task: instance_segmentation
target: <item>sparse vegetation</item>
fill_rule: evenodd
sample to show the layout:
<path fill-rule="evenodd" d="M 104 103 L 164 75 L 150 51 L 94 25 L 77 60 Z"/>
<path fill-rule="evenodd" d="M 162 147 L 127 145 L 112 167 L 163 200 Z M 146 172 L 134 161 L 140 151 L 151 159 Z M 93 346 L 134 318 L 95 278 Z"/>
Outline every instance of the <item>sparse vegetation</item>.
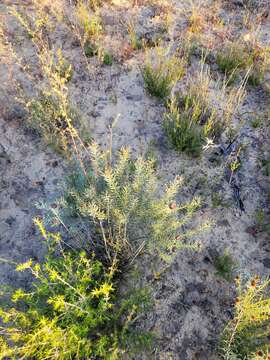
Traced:
<path fill-rule="evenodd" d="M 244 39 L 240 39 L 226 43 L 224 48 L 218 51 L 216 60 L 219 68 L 227 77 L 229 82 L 230 83 L 234 82 L 239 75 L 244 72 L 248 73 L 248 84 L 255 86 L 260 85 L 264 80 L 269 62 L 269 49 L 261 46 L 257 39 L 247 34 Z"/>
<path fill-rule="evenodd" d="M 164 116 L 164 128 L 170 142 L 176 150 L 186 152 L 198 156 L 202 149 L 204 143 L 208 137 L 215 139 L 219 136 L 223 126 L 223 123 L 219 119 L 216 110 L 210 106 L 212 106 L 209 98 L 209 91 L 208 93 L 210 79 L 203 69 L 198 73 L 196 81 L 190 79 L 187 87 L 186 94 L 175 96 L 169 104 L 168 109 Z"/>
<path fill-rule="evenodd" d="M 233 272 L 236 266 L 236 264 L 228 250 L 227 248 L 222 255 L 218 256 L 214 261 L 214 265 L 216 269 L 218 275 L 224 278 L 228 281 L 231 281 L 233 278 Z"/>
<path fill-rule="evenodd" d="M 267 274 L 270 264 L 268 240 L 270 232 L 269 203 L 269 97 L 270 61 L 267 1 L 251 0 L 244 1 L 100 0 L 8 0 L 0 3 L 0 199 L 0 288 L 0 359 L 109 360 L 153 358 L 174 359 L 179 357 L 236 360 L 270 360 L 270 321 L 269 280 L 250 275 L 256 268 L 261 275 Z M 44 240 L 44 246 L 40 246 L 32 216 Z M 231 305 L 236 293 L 232 281 L 236 273 L 237 296 L 233 310 Z M 205 243 L 207 252 L 196 253 Z M 206 236 L 201 232 L 213 224 Z"/>
<path fill-rule="evenodd" d="M 200 109 L 196 112 L 197 109 L 193 112 L 191 108 L 191 102 L 190 98 L 185 98 L 184 101 L 185 103 L 182 109 L 180 109 L 175 97 L 170 103 L 167 111 L 164 116 L 164 129 L 168 138 L 170 142 L 176 150 L 181 151 L 185 151 L 193 155 L 199 155 L 201 151 L 203 142 L 203 132 L 199 121 L 200 113 Z"/>
<path fill-rule="evenodd" d="M 234 317 L 228 324 L 224 331 L 222 343 L 223 357 L 225 360 L 238 359 L 268 359 L 270 349 L 269 338 L 270 301 L 269 296 L 269 280 L 262 280 L 257 277 L 254 277 L 246 282 L 239 278 L 236 279 L 237 289 L 237 297 L 235 301 Z"/>
<path fill-rule="evenodd" d="M 118 296 L 117 262 L 113 263 L 108 269 L 92 255 L 87 255 L 84 251 L 64 250 L 60 234 L 47 232 L 40 221 L 36 221 L 48 245 L 48 254 L 43 264 L 35 263 L 31 260 L 17 266 L 17 271 L 30 271 L 35 280 L 30 292 L 19 288 L 11 294 L 11 301 L 0 309 L 0 317 L 5 326 L 1 326 L 0 349 L 0 359 L 4 358 L 69 359 L 99 358 L 104 359 L 117 359 L 125 353 L 132 346 L 149 346 L 151 335 L 140 333 L 130 329 L 134 323 L 139 312 L 143 311 L 149 302 L 147 293 L 141 289 L 122 300 Z M 55 254 L 56 250 L 61 253 Z"/>
<path fill-rule="evenodd" d="M 151 54 L 149 51 L 146 62 L 142 69 L 142 74 L 146 89 L 149 94 L 158 98 L 159 99 L 166 99 L 170 94 L 173 87 L 176 83 L 184 74 L 184 60 L 174 55 L 170 57 L 167 57 L 166 53 L 161 47 L 155 47 L 155 60 L 151 59 Z"/>

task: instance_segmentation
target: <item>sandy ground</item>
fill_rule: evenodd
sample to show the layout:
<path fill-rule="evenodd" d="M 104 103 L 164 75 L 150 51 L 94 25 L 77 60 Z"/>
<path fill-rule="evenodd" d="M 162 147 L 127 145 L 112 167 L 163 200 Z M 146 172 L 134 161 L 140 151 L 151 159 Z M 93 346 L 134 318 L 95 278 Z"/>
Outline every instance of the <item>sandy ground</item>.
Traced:
<path fill-rule="evenodd" d="M 145 93 L 139 66 L 143 61 L 143 53 L 137 50 L 130 58 L 108 67 L 104 66 L 95 67 L 95 59 L 91 60 L 91 70 L 87 71 L 81 51 L 74 38 L 60 26 L 53 35 L 54 45 L 62 47 L 64 54 L 73 65 L 74 74 L 69 84 L 70 96 L 83 115 L 86 124 L 94 139 L 104 147 L 108 142 L 108 128 L 115 118 L 119 116 L 113 130 L 113 148 L 129 145 L 134 153 L 145 154 L 150 150 L 156 155 L 158 174 L 164 184 L 178 174 L 182 174 L 185 180 L 179 200 L 187 200 L 197 195 L 202 197 L 203 205 L 197 214 L 194 223 L 211 220 L 212 228 L 199 236 L 203 246 L 201 252 L 195 253 L 187 251 L 178 253 L 173 263 L 159 281 L 153 281 L 153 264 L 145 262 L 145 275 L 141 280 L 142 287 L 148 283 L 152 284 L 155 305 L 153 310 L 143 319 L 142 327 L 156 332 L 161 338 L 153 354 L 143 356 L 136 359 L 208 360 L 217 359 L 216 350 L 219 335 L 226 321 L 231 318 L 234 293 L 234 284 L 227 281 L 217 275 L 213 264 L 215 257 L 228 249 L 237 263 L 236 273 L 270 276 L 270 249 L 269 236 L 257 229 L 255 215 L 258 210 L 268 210 L 269 179 L 265 176 L 258 160 L 269 148 L 269 131 L 267 127 L 268 118 L 263 120 L 259 128 L 253 129 L 251 122 L 254 116 L 263 117 L 270 105 L 263 88 L 248 88 L 246 97 L 240 110 L 242 115 L 236 145 L 245 148 L 241 153 L 241 166 L 236 176 L 245 210 L 241 211 L 226 177 L 226 157 L 213 149 L 204 152 L 201 158 L 195 159 L 175 152 L 167 145 L 162 128 L 163 106 Z M 40 259 L 45 254 L 32 223 L 32 218 L 40 214 L 36 202 L 46 201 L 49 205 L 61 190 L 61 182 L 65 174 L 64 161 L 50 149 L 46 148 L 37 135 L 26 130 L 20 112 L 12 110 L 12 95 L 7 86 L 5 95 L 1 100 L 4 106 L 8 95 L 10 102 L 0 121 L 0 258 L 16 261 L 23 261 L 29 258 Z M 118 56 L 124 36 L 120 30 L 111 38 L 112 30 L 120 28 L 119 19 L 128 19 L 136 14 L 138 31 L 144 34 L 157 31 L 155 15 L 158 10 L 153 6 L 134 7 L 128 10 L 124 7 L 115 6 L 112 11 L 108 8 L 103 9 L 102 15 L 107 34 L 103 40 Z M 16 49 L 20 51 L 26 62 L 35 66 L 32 47 L 22 30 L 11 21 L 9 37 L 14 40 Z M 168 34 L 170 43 L 177 41 L 177 34 L 187 23 L 182 11 L 185 6 L 175 2 L 176 9 Z M 0 267 L 0 284 L 22 285 L 27 281 L 13 271 L 13 265 L 1 262 Z M 233 30 L 237 29 L 237 19 L 242 18 L 243 6 L 234 5 L 230 8 L 223 6 L 222 15 L 227 22 L 234 19 Z M 262 24 L 261 33 L 265 43 L 270 43 L 269 19 Z M 219 192 L 225 204 L 214 207 L 212 202 L 213 194 Z M 268 6 L 267 2 L 262 2 L 253 18 L 258 17 Z M 2 13 L 7 11 L 8 1 L 0 6 Z M 191 68 L 197 66 L 199 60 L 194 57 Z M 235 125 L 240 123 L 239 118 L 234 118 Z M 25 88 L 30 87 L 25 79 Z M 5 75 L 2 67 L 0 74 Z"/>

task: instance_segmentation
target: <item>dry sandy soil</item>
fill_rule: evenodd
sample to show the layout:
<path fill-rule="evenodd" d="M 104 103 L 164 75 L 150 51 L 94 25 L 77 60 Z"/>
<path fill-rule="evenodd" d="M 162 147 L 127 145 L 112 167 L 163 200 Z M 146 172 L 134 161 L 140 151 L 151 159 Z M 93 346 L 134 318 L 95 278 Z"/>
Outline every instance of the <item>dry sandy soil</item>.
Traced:
<path fill-rule="evenodd" d="M 142 50 L 132 52 L 128 57 L 122 52 L 128 35 L 123 24 L 130 19 L 136 19 L 136 31 L 143 36 L 152 36 L 164 25 L 162 17 L 163 7 L 156 5 L 126 6 L 124 2 L 119 5 L 105 5 L 101 10 L 101 16 L 106 32 L 103 39 L 105 48 L 110 49 L 115 59 L 111 67 L 98 64 L 96 59 L 90 59 L 89 72 L 76 38 L 61 25 L 50 35 L 53 46 L 62 48 L 64 55 L 73 66 L 74 72 L 69 85 L 70 98 L 82 114 L 86 125 L 94 139 L 104 147 L 108 142 L 108 127 L 119 113 L 119 118 L 113 129 L 113 148 L 129 145 L 134 153 L 145 154 L 151 150 L 157 159 L 157 172 L 164 184 L 179 173 L 186 179 L 179 199 L 188 200 L 195 196 L 201 196 L 203 205 L 193 221 L 199 223 L 209 219 L 212 223 L 211 229 L 199 235 L 203 250 L 196 253 L 187 251 L 179 252 L 172 264 L 159 280 L 153 281 L 152 264 L 146 264 L 142 284 L 152 284 L 155 307 L 142 321 L 142 327 L 156 331 L 160 339 L 153 353 L 137 358 L 142 359 L 204 360 L 218 359 L 216 348 L 219 336 L 227 320 L 231 318 L 235 289 L 234 284 L 217 275 L 213 260 L 227 248 L 237 263 L 235 274 L 258 274 L 265 277 L 270 276 L 270 249 L 269 236 L 259 228 L 256 222 L 256 212 L 261 209 L 268 215 L 269 179 L 265 174 L 259 160 L 261 156 L 269 156 L 269 100 L 263 86 L 253 87 L 247 86 L 245 99 L 233 121 L 237 131 L 237 138 L 233 146 L 244 148 L 240 155 L 241 165 L 235 177 L 244 209 L 240 207 L 226 173 L 227 159 L 216 147 L 205 150 L 200 158 L 194 159 L 184 154 L 175 152 L 167 143 L 162 127 L 163 106 L 145 92 L 143 81 L 139 66 L 143 64 L 144 54 Z M 41 214 L 36 204 L 45 201 L 49 206 L 61 191 L 61 184 L 67 172 L 67 166 L 62 158 L 44 144 L 37 134 L 27 130 L 24 122 L 25 112 L 14 100 L 14 89 L 8 80 L 7 65 L 2 61 L 0 69 L 1 96 L 0 133 L 0 258 L 19 262 L 31 258 L 42 259 L 44 252 L 33 227 L 32 218 Z M 270 41 L 270 15 L 267 1 L 243 1 L 222 1 L 219 14 L 232 33 L 250 31 L 242 25 L 244 15 L 249 14 L 251 23 L 260 25 L 260 35 L 265 47 Z M 9 38 L 24 61 L 32 66 L 37 84 L 40 77 L 33 46 L 24 31 L 8 13 L 9 6 L 14 4 L 26 11 L 31 11 L 31 1 L 1 1 L 0 13 L 6 17 Z M 180 34 L 188 27 L 187 16 L 191 8 L 188 1 L 168 1 L 172 16 L 164 41 L 172 48 L 178 44 Z M 13 265 L 6 262 L 0 262 L 0 284 L 22 285 L 28 280 L 13 271 Z M 19 79 L 26 91 L 35 93 L 18 68 L 18 73 L 11 75 Z M 189 72 L 190 77 L 199 67 L 199 58 L 195 53 L 192 57 Z M 210 20 L 202 31 L 208 32 L 208 39 L 216 38 Z M 210 2 L 202 2 L 202 17 L 212 8 Z M 221 203 L 214 207 L 213 196 L 217 192 L 222 198 Z M 260 127 L 254 128 L 251 122 L 256 118 L 260 118 Z M 219 75 L 214 63 L 211 69 L 215 80 Z M 220 139 L 225 147 L 226 141 L 225 136 Z"/>

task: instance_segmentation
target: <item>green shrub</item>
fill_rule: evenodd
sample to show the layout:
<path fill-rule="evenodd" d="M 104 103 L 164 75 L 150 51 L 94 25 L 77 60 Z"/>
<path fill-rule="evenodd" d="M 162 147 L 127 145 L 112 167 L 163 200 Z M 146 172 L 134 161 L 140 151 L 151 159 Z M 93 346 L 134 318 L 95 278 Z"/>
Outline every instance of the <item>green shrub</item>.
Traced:
<path fill-rule="evenodd" d="M 250 85 L 255 86 L 260 85 L 263 81 L 268 68 L 269 68 L 269 48 L 263 46 L 255 39 L 251 39 L 247 37 L 244 41 L 240 39 L 234 42 L 228 42 L 224 48 L 217 53 L 216 61 L 219 69 L 229 77 L 228 82 L 230 83 L 234 81 L 239 74 L 245 75 L 245 71 L 247 74 L 247 80 Z"/>
<path fill-rule="evenodd" d="M 224 278 L 228 281 L 232 281 L 233 277 L 233 272 L 235 268 L 236 264 L 228 250 L 226 249 L 224 252 L 224 254 L 219 256 L 215 259 L 214 260 L 214 265 L 217 271 L 217 275 L 218 275 Z"/>
<path fill-rule="evenodd" d="M 63 250 L 60 234 L 47 233 L 40 221 L 36 220 L 42 233 L 49 245 L 49 252 L 43 264 L 34 264 L 32 260 L 17 266 L 17 271 L 29 270 L 35 279 L 32 288 L 27 292 L 18 288 L 11 296 L 11 302 L 0 309 L 0 317 L 4 324 L 0 329 L 0 359 L 21 359 L 53 360 L 78 359 L 118 359 L 129 350 L 134 351 L 141 347 L 149 346 L 151 338 L 150 334 L 136 332 L 134 326 L 138 313 L 142 312 L 148 304 L 149 300 L 145 290 L 139 290 L 130 295 L 126 294 L 125 299 L 119 297 L 117 276 L 117 264 L 115 263 L 107 269 L 93 256 L 89 256 L 84 252 Z M 57 246 L 58 254 L 54 253 Z"/>
<path fill-rule="evenodd" d="M 71 118 L 73 118 L 75 114 L 72 109 L 68 109 L 68 114 L 63 114 L 59 105 L 58 100 L 49 94 L 43 93 L 40 96 L 31 100 L 27 103 L 28 115 L 27 122 L 29 127 L 37 131 L 41 135 L 43 139 L 47 144 L 52 146 L 58 151 L 63 154 L 67 154 L 71 143 L 70 131 L 72 131 L 73 127 Z"/>
<path fill-rule="evenodd" d="M 69 97 L 67 82 L 72 78 L 72 67 L 64 58 L 60 49 L 56 51 L 56 60 L 53 53 L 48 49 L 44 47 L 42 52 L 40 52 L 39 57 L 41 68 L 48 83 L 41 89 L 37 89 L 38 95 L 25 103 L 28 112 L 27 125 L 38 132 L 46 143 L 52 146 L 63 155 L 70 157 L 71 153 L 71 148 L 75 142 L 81 141 L 79 133 L 83 133 L 82 139 L 87 139 L 88 133 L 82 123 L 81 118 L 75 109 L 71 105 Z"/>
<path fill-rule="evenodd" d="M 221 52 L 217 54 L 217 59 L 216 59 L 219 69 L 224 73 L 229 76 L 238 68 L 242 66 L 242 59 L 238 57 L 235 53 L 231 52 L 226 52 L 228 53 L 222 52 Z"/>
<path fill-rule="evenodd" d="M 259 359 L 268 359 L 270 350 L 269 334 L 270 334 L 269 324 L 270 316 L 270 291 L 269 293 L 270 280 L 261 281 L 258 277 L 255 277 L 246 283 L 243 283 L 240 279 L 236 279 L 238 295 L 235 302 L 235 311 L 234 318 L 229 322 L 224 331 L 222 341 L 222 355 L 225 360 L 240 359 L 250 360 Z"/>
<path fill-rule="evenodd" d="M 98 55 L 98 47 L 90 42 L 88 41 L 86 41 L 84 45 L 84 52 L 86 57 L 92 57 L 96 55 Z"/>
<path fill-rule="evenodd" d="M 184 60 L 179 58 L 175 55 L 168 58 L 165 53 L 164 49 L 156 48 L 155 55 L 155 60 L 152 60 L 149 54 L 145 64 L 142 70 L 142 74 L 146 89 L 149 94 L 156 97 L 160 99 L 164 99 L 169 96 L 173 87 L 176 83 L 184 74 Z"/>
<path fill-rule="evenodd" d="M 103 27 L 101 19 L 97 14 L 92 15 L 90 7 L 91 7 L 95 6 L 94 2 L 87 4 L 86 5 L 83 1 L 79 1 L 78 5 L 77 5 L 75 14 L 78 22 L 83 32 L 83 37 L 84 41 L 86 41 L 92 38 L 96 38 L 101 35 L 102 31 L 103 31 Z"/>
<path fill-rule="evenodd" d="M 203 138 L 203 134 L 202 129 L 199 122 L 199 114 L 195 109 L 194 113 L 190 108 L 190 103 L 188 98 L 184 100 L 186 103 L 183 109 L 179 109 L 176 98 L 174 98 L 169 105 L 168 111 L 164 114 L 164 118 L 163 125 L 164 129 L 169 141 L 176 150 L 180 151 L 184 151 L 191 154 L 196 156 L 200 154 L 202 148 Z"/>
<path fill-rule="evenodd" d="M 133 50 L 138 50 L 142 48 L 143 44 L 142 40 L 137 37 L 139 36 L 137 36 L 134 23 L 132 21 L 128 23 L 127 28 L 128 33 L 129 37 L 129 41 L 131 46 Z"/>
<path fill-rule="evenodd" d="M 168 252 L 170 248 L 196 247 L 196 244 L 190 245 L 186 244 L 182 241 L 189 235 L 183 231 L 183 225 L 187 223 L 200 203 L 196 197 L 192 202 L 185 204 L 177 204 L 175 200 L 181 181 L 178 177 L 164 189 L 163 195 L 159 195 L 157 175 L 155 173 L 153 161 L 140 158 L 132 161 L 129 149 L 121 149 L 115 162 L 112 166 L 107 154 L 100 151 L 94 143 L 91 147 L 91 167 L 79 177 L 71 177 L 63 206 L 67 210 L 79 215 L 85 223 L 89 223 L 91 245 L 95 247 L 98 253 L 105 254 L 107 260 L 112 261 L 115 257 L 123 261 L 131 261 L 144 250 L 157 251 L 165 258 L 169 256 Z"/>
<path fill-rule="evenodd" d="M 264 232 L 268 234 L 270 234 L 270 218 L 269 214 L 267 214 L 264 210 L 260 209 L 261 210 L 256 211 L 255 215 L 256 225 L 259 231 Z"/>
<path fill-rule="evenodd" d="M 201 72 L 195 80 L 190 80 L 185 96 L 175 96 L 169 103 L 168 109 L 164 116 L 163 125 L 169 141 L 176 150 L 180 151 L 184 151 L 193 155 L 197 156 L 201 153 L 202 146 L 207 137 L 215 138 L 218 137 L 221 131 L 222 125 L 217 116 L 216 111 L 211 109 L 210 102 L 208 98 L 208 82 L 210 81 L 207 75 Z"/>
<path fill-rule="evenodd" d="M 218 51 L 216 58 L 216 62 L 220 70 L 227 76 L 228 80 L 228 85 L 234 82 L 238 76 L 241 69 L 245 67 L 247 59 L 246 58 L 247 56 L 244 45 L 239 41 L 229 42 L 224 45 L 222 49 Z"/>
<path fill-rule="evenodd" d="M 106 52 L 105 52 L 103 56 L 103 64 L 109 66 L 111 66 L 113 62 L 113 58 L 111 54 Z"/>

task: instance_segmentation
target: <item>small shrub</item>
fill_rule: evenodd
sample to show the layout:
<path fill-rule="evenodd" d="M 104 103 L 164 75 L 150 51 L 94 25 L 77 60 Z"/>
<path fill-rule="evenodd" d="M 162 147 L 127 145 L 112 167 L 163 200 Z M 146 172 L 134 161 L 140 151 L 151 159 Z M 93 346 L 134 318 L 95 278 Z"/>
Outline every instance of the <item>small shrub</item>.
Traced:
<path fill-rule="evenodd" d="M 113 63 L 113 58 L 111 54 L 106 52 L 105 52 L 103 56 L 103 64 L 109 66 L 111 66 Z"/>
<path fill-rule="evenodd" d="M 199 113 L 195 111 L 190 111 L 188 98 L 185 100 L 186 104 L 184 108 L 180 110 L 177 101 L 175 97 L 170 103 L 168 110 L 165 114 L 163 124 L 164 129 L 169 141 L 177 151 L 184 151 L 193 155 L 199 155 L 201 151 L 202 147 L 203 139 L 203 133 L 199 123 L 198 118 Z"/>
<path fill-rule="evenodd" d="M 92 38 L 96 38 L 102 33 L 103 29 L 101 19 L 98 15 L 94 14 L 91 14 L 91 9 L 82 1 L 80 1 L 76 8 L 76 17 L 81 28 L 83 32 L 83 42 Z"/>
<path fill-rule="evenodd" d="M 224 195 L 216 191 L 215 191 L 211 194 L 211 198 L 212 206 L 213 208 L 224 207 L 229 207 L 228 201 L 227 203 L 226 200 L 225 202 Z"/>
<path fill-rule="evenodd" d="M 130 44 L 133 50 L 138 50 L 142 48 L 143 44 L 142 40 L 139 39 L 136 33 L 135 26 L 133 22 L 129 22 L 128 26 L 127 27 L 128 34 L 129 36 Z"/>
<path fill-rule="evenodd" d="M 269 49 L 259 44 L 259 43 L 256 39 L 252 39 L 247 36 L 243 39 L 245 40 L 239 39 L 234 42 L 228 42 L 222 50 L 218 51 L 216 60 L 219 68 L 222 72 L 226 74 L 228 78 L 228 82 L 231 83 L 243 72 L 247 73 L 247 80 L 250 85 L 256 86 L 260 85 L 263 81 L 268 68 L 269 68 Z"/>
<path fill-rule="evenodd" d="M 90 42 L 89 41 L 86 41 L 85 45 L 84 43 L 84 53 L 86 57 L 92 57 L 96 55 L 98 55 L 98 47 Z"/>
<path fill-rule="evenodd" d="M 237 68 L 243 66 L 243 61 L 241 57 L 239 57 L 239 54 L 231 49 L 229 50 L 226 51 L 228 52 L 222 51 L 217 54 L 217 60 L 216 58 L 217 64 L 218 66 L 221 71 L 228 76 L 230 76 L 235 72 Z M 235 78 L 235 74 L 233 78 L 234 80 Z"/>
<path fill-rule="evenodd" d="M 26 102 L 26 107 L 28 111 L 28 116 L 27 120 L 28 126 L 38 131 L 45 141 L 47 143 L 51 145 L 62 154 L 68 156 L 70 155 L 70 148 L 79 137 L 78 129 L 82 126 L 81 120 L 75 109 L 71 107 L 69 99 L 67 83 L 71 79 L 72 73 L 72 67 L 68 65 L 60 50 L 57 51 L 57 60 L 54 59 L 54 54 L 50 52 L 46 47 L 39 55 L 40 64 L 48 83 L 43 89 L 39 89 L 38 96 Z"/>
<path fill-rule="evenodd" d="M 146 89 L 150 95 L 154 96 L 160 99 L 164 99 L 169 96 L 173 87 L 176 83 L 184 74 L 184 60 L 179 58 L 175 55 L 168 58 L 165 53 L 165 51 L 158 47 L 155 50 L 156 57 L 156 61 L 151 60 L 150 53 L 148 53 L 148 57 L 146 62 L 142 70 L 142 74 Z"/>
<path fill-rule="evenodd" d="M 240 359 L 250 360 L 259 359 L 268 359 L 270 350 L 269 335 L 270 305 L 269 289 L 270 279 L 263 281 L 257 277 L 253 277 L 251 280 L 244 284 L 239 277 L 236 281 L 238 295 L 235 302 L 235 309 L 234 318 L 229 322 L 224 331 L 222 341 L 222 355 L 225 360 Z"/>
<path fill-rule="evenodd" d="M 251 120 L 251 126 L 255 129 L 260 127 L 261 123 L 261 122 L 260 118 L 253 118 L 255 119 Z"/>
<path fill-rule="evenodd" d="M 226 249 L 224 252 L 224 254 L 217 257 L 214 261 L 214 265 L 217 271 L 217 275 L 221 276 L 222 277 L 228 281 L 231 281 L 233 278 L 233 272 L 235 268 L 236 264 L 228 250 Z"/>
<path fill-rule="evenodd" d="M 48 233 L 41 223 L 37 220 L 42 233 L 49 245 L 49 254 L 43 264 L 34 264 L 32 260 L 17 266 L 17 271 L 29 270 L 35 279 L 31 290 L 27 292 L 21 289 L 15 290 L 11 296 L 11 302 L 4 307 L 0 309 L 0 317 L 5 325 L 0 327 L 1 332 L 0 341 L 0 358 L 38 359 L 42 360 L 51 359 L 55 360 L 64 359 L 118 359 L 129 350 L 134 351 L 141 347 L 148 347 L 151 339 L 150 334 L 136 332 L 133 325 L 136 320 L 136 316 L 148 306 L 149 300 L 146 292 L 142 290 L 133 293 L 121 299 L 118 294 L 118 283 L 116 279 L 117 264 L 115 263 L 107 269 L 93 256 L 87 256 L 85 252 L 63 250 L 60 235 Z M 60 248 L 60 253 L 55 254 L 56 247 Z"/>
<path fill-rule="evenodd" d="M 69 183 L 65 200 L 61 205 L 66 209 L 67 213 L 62 213 L 63 217 L 67 216 L 70 210 L 84 219 L 84 223 L 89 223 L 91 245 L 96 249 L 98 254 L 105 254 L 106 260 L 110 262 L 116 257 L 123 262 L 132 262 L 137 255 L 145 250 L 157 252 L 165 259 L 171 258 L 169 249 L 186 247 L 197 248 L 197 244 L 188 244 L 182 241 L 190 235 L 190 231 L 183 232 L 183 225 L 187 223 L 201 203 L 195 198 L 192 202 L 185 204 L 177 204 L 174 199 L 179 189 L 181 179 L 177 178 L 165 188 L 163 195 L 158 196 L 158 180 L 155 173 L 153 161 L 140 158 L 132 161 L 129 149 L 122 149 L 119 153 L 116 161 L 112 166 L 107 153 L 102 153 L 94 143 L 91 147 L 91 166 L 79 179 L 75 178 Z"/>

